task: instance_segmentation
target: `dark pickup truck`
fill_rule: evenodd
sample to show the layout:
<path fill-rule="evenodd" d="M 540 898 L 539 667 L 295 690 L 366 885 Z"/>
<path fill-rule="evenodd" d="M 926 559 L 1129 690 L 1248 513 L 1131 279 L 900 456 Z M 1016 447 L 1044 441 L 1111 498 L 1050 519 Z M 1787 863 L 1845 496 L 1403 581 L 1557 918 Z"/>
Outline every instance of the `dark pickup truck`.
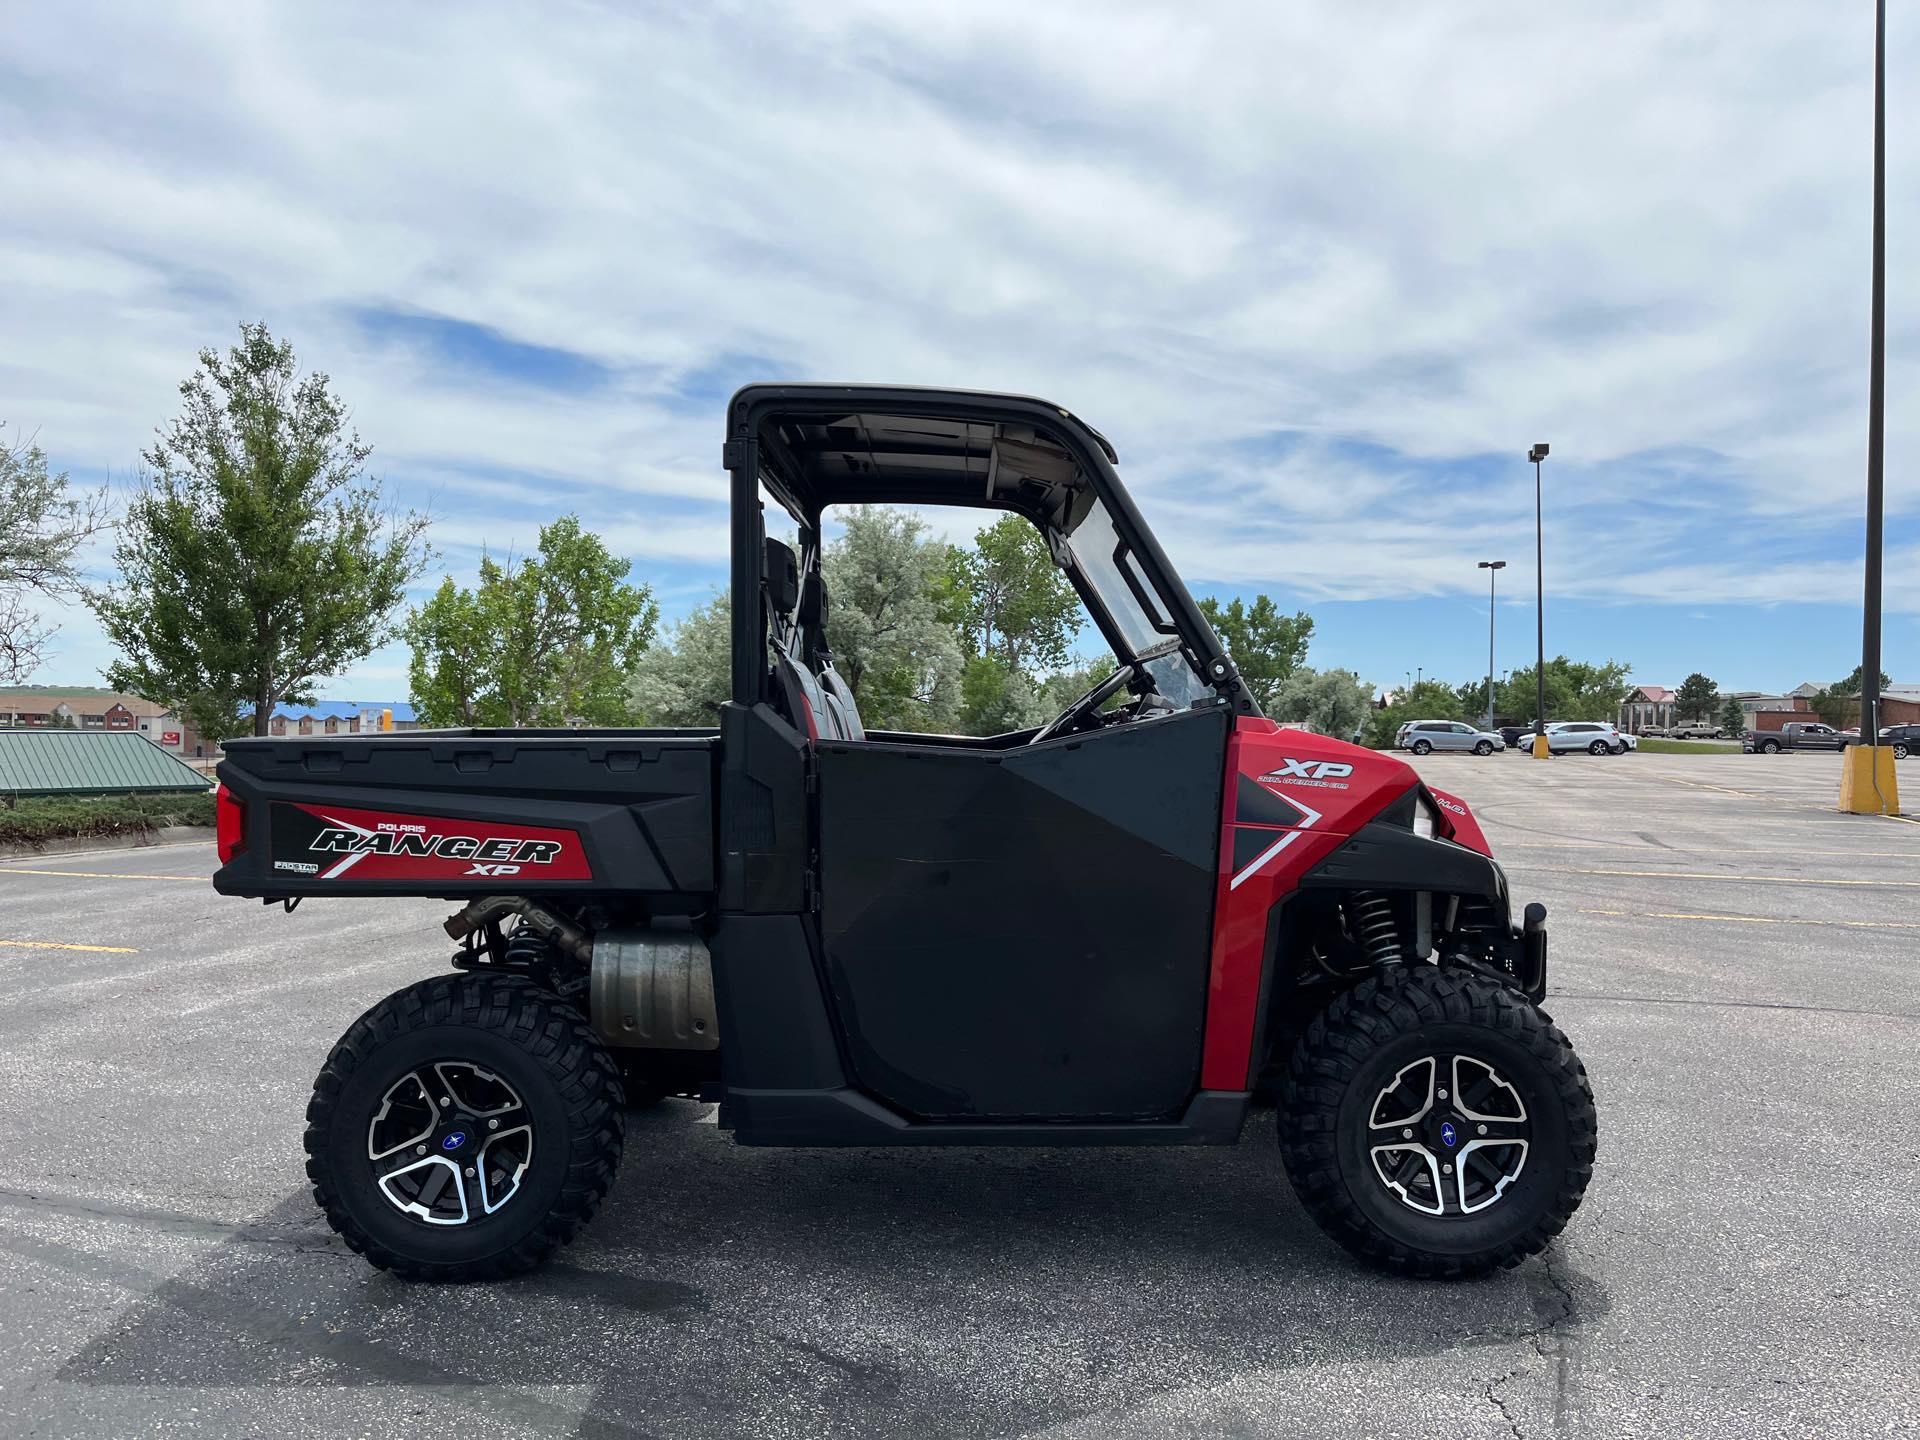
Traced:
<path fill-rule="evenodd" d="M 1857 737 L 1843 733 L 1823 723 L 1797 722 L 1784 725 L 1777 731 L 1749 731 L 1743 738 L 1742 748 L 1745 753 L 1773 754 L 1786 750 L 1809 750 L 1838 751 L 1857 741 Z"/>
<path fill-rule="evenodd" d="M 1237 1141 L 1256 1094 L 1276 1099 L 1282 1159 L 1308 1214 L 1359 1255 L 1416 1275 L 1459 1276 L 1514 1264 L 1544 1247 L 1578 1206 L 1594 1165 L 1597 1123 L 1584 1069 L 1546 1013 L 1545 907 L 1518 908 L 1471 810 L 1396 758 L 1267 720 L 1122 485 L 1110 443 L 1064 408 L 1027 397 L 890 387 L 759 384 L 731 399 L 722 453 L 732 504 L 730 695 L 715 729 L 457 730 L 233 740 L 219 769 L 217 891 L 285 903 L 357 896 L 444 897 L 455 971 L 399 990 L 354 1021 L 321 1069 L 307 1114 L 308 1172 L 328 1221 L 371 1262 L 412 1278 L 493 1278 L 525 1269 L 574 1236 L 607 1193 L 623 1143 L 625 1106 L 674 1094 L 719 1102 L 718 1124 L 743 1145 L 1220 1145 Z M 1032 523 L 1114 656 L 1112 672 L 1044 726 L 989 738 L 869 730 L 830 650 L 821 542 L 834 505 L 968 506 Z"/>

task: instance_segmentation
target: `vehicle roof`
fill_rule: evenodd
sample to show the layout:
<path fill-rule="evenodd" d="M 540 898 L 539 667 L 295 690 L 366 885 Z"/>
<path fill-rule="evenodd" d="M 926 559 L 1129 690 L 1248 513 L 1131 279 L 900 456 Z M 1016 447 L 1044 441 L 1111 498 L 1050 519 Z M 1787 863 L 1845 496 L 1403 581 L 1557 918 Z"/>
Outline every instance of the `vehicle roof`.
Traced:
<path fill-rule="evenodd" d="M 742 387 L 729 404 L 729 436 L 759 438 L 765 472 L 805 511 L 837 503 L 918 503 L 1014 509 L 1056 522 L 1065 518 L 1071 484 L 1083 458 L 1097 455 L 1112 466 L 1118 455 L 1103 435 L 1064 407 L 1033 396 L 955 389 L 857 384 L 763 383 Z"/>

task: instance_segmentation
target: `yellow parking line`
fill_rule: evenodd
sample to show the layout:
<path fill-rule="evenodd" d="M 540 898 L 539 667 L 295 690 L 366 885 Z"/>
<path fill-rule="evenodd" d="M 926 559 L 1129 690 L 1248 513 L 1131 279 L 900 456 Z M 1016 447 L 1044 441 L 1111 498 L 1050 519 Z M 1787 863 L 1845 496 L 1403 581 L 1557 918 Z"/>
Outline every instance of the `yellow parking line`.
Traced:
<path fill-rule="evenodd" d="M 1851 928 L 1907 930 L 1920 930 L 1920 922 L 1871 921 L 1752 916 L 1685 912 L 1638 912 L 1582 908 L 1576 913 L 1619 918 L 1644 918 L 1749 924 L 1827 926 Z"/>
<path fill-rule="evenodd" d="M 132 947 L 107 946 L 45 941 L 0 939 L 0 947 L 27 948 L 96 953 L 137 954 L 137 950 Z"/>
<path fill-rule="evenodd" d="M 1579 869 L 1552 867 L 1516 866 L 1511 868 L 1517 871 L 1607 877 L 1658 878 L 1732 882 L 1757 884 L 1878 888 L 1920 888 L 1920 881 L 1867 880 L 1861 879 L 1829 879 L 1713 873 L 1608 869 Z"/>
<path fill-rule="evenodd" d="M 183 881 L 206 884 L 210 877 L 197 875 L 191 876 L 145 873 L 101 872 L 21 868 L 0 864 L 0 875 L 19 875 L 152 880 Z"/>

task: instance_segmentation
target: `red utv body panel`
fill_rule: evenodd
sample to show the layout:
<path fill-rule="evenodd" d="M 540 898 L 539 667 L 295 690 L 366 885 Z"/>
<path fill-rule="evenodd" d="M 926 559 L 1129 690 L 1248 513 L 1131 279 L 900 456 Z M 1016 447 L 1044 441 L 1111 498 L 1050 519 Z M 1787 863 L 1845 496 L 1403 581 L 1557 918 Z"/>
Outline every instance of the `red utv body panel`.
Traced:
<path fill-rule="evenodd" d="M 1218 881 L 1201 1085 L 1206 1090 L 1241 1090 L 1250 1086 L 1249 1071 L 1271 912 L 1311 868 L 1420 781 L 1411 767 L 1393 756 L 1260 718 L 1240 717 L 1228 741 Z M 1458 806 L 1481 850 L 1486 843 L 1458 800 Z"/>

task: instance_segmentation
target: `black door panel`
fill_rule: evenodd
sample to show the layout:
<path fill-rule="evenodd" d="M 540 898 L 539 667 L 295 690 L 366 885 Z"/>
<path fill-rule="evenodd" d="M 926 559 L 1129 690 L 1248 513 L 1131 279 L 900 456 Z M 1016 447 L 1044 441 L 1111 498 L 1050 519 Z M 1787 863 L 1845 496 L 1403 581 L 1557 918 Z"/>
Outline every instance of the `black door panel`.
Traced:
<path fill-rule="evenodd" d="M 820 746 L 820 831 L 822 921 L 828 980 L 861 1085 L 896 1108 L 924 1118 L 1147 1118 L 1177 1113 L 1195 1090 L 1201 1053 L 1228 715 L 1215 709 L 1122 726 L 1032 748 L 995 751 L 885 744 Z"/>

